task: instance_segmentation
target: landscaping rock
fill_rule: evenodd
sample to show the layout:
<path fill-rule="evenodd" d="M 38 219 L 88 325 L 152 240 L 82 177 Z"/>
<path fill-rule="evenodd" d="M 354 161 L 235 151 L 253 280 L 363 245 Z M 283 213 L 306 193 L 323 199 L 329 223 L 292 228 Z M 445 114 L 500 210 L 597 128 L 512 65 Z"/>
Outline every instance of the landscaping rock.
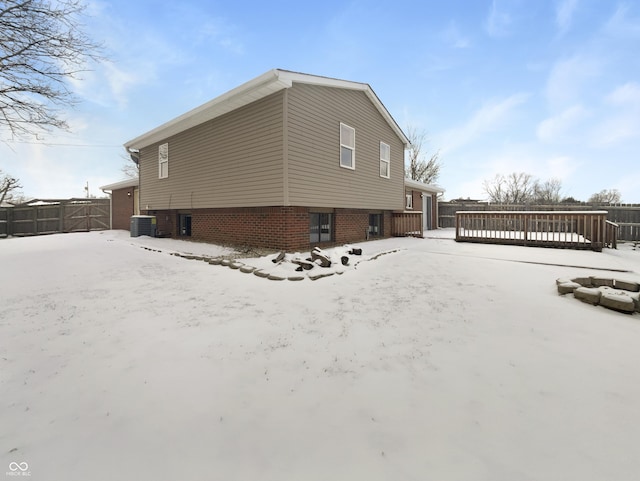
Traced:
<path fill-rule="evenodd" d="M 285 255 L 286 255 L 284 251 L 282 251 L 275 257 L 277 258 L 272 259 L 272 262 L 277 264 L 281 262 L 285 259 Z"/>
<path fill-rule="evenodd" d="M 319 272 L 317 273 L 309 274 L 309 278 L 314 281 L 319 279 L 321 278 L 328 277 L 334 275 L 334 272 Z"/>
<path fill-rule="evenodd" d="M 321 267 L 331 267 L 331 260 L 328 255 L 326 255 L 319 247 L 314 247 L 311 253 L 311 260 L 317 264 Z"/>
<path fill-rule="evenodd" d="M 208 261 L 208 263 L 211 265 L 220 265 L 222 261 L 222 258 L 213 258 Z"/>
<path fill-rule="evenodd" d="M 566 281 L 557 285 L 558 292 L 562 295 L 572 293 L 577 289 L 583 286 L 575 282 L 570 281 Z"/>
<path fill-rule="evenodd" d="M 574 281 L 568 278 L 560 278 L 556 279 L 556 285 L 565 284 L 565 283 L 574 282 Z"/>
<path fill-rule="evenodd" d="M 312 261 L 321 266 L 326 268 L 331 266 L 331 261 L 327 255 L 320 249 L 316 247 L 312 250 L 311 255 Z"/>
<path fill-rule="evenodd" d="M 261 270 L 254 270 L 253 273 L 255 275 L 262 278 L 267 278 L 269 275 L 269 273 L 265 271 Z"/>
<path fill-rule="evenodd" d="M 590 276 L 591 283 L 593 287 L 600 287 L 604 286 L 609 287 L 614 287 L 614 280 L 610 278 L 601 278 L 593 276 L 591 278 Z"/>
<path fill-rule="evenodd" d="M 223 266 L 230 266 L 233 261 L 229 259 L 222 259 L 221 264 Z"/>
<path fill-rule="evenodd" d="M 615 284 L 615 288 L 620 289 L 621 289 L 632 292 L 639 292 L 640 290 L 640 284 L 636 282 L 632 282 L 620 280 L 616 279 L 614 282 Z"/>
<path fill-rule="evenodd" d="M 285 277 L 273 274 L 269 274 L 267 277 L 267 279 L 277 281 L 281 281 L 285 280 Z"/>
<path fill-rule="evenodd" d="M 250 266 L 244 265 L 242 266 L 241 266 L 239 270 L 244 273 L 251 273 L 255 271 L 256 269 L 257 268 Z"/>
<path fill-rule="evenodd" d="M 314 266 L 313 262 L 306 260 L 296 258 L 291 261 L 291 262 L 298 265 L 301 271 L 302 270 L 309 270 L 313 268 Z"/>
<path fill-rule="evenodd" d="M 244 264 L 239 262 L 231 262 L 229 265 L 230 268 L 232 269 L 236 269 L 236 270 L 241 268 Z"/>
<path fill-rule="evenodd" d="M 301 276 L 289 276 L 288 279 L 290 281 L 300 281 L 304 280 L 305 277 Z"/>
<path fill-rule="evenodd" d="M 629 293 L 629 297 L 634 301 L 635 310 L 636 312 L 640 312 L 640 293 L 632 292 L 633 293 Z"/>
<path fill-rule="evenodd" d="M 600 290 L 596 288 L 579 287 L 575 289 L 573 293 L 575 298 L 593 305 L 598 305 L 602 294 Z"/>
<path fill-rule="evenodd" d="M 600 301 L 600 305 L 617 311 L 628 313 L 632 313 L 635 311 L 635 307 L 634 300 L 630 296 L 623 293 L 617 292 L 606 292 L 601 295 Z"/>
<path fill-rule="evenodd" d="M 572 279 L 572 281 L 577 283 L 584 287 L 593 287 L 590 277 L 580 277 Z"/>

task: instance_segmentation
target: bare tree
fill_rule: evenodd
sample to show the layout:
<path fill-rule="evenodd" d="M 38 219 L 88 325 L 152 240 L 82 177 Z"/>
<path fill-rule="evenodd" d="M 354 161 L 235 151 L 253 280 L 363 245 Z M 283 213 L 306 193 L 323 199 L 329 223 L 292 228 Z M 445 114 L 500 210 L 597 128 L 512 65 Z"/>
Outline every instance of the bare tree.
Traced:
<path fill-rule="evenodd" d="M 10 200 L 17 194 L 17 190 L 22 188 L 18 179 L 7 174 L 3 174 L 2 170 L 0 170 L 0 206 L 5 200 Z"/>
<path fill-rule="evenodd" d="M 416 130 L 414 127 L 410 126 L 407 129 L 407 136 L 411 144 L 408 154 L 409 158 L 409 163 L 405 170 L 405 177 L 428 184 L 435 183 L 439 176 L 441 167 L 440 158 L 440 150 L 436 151 L 426 162 L 424 159 L 424 154 L 423 149 L 427 141 L 427 136 L 425 132 Z"/>
<path fill-rule="evenodd" d="M 561 194 L 562 184 L 559 178 L 552 178 L 543 182 L 537 180 L 534 182 L 533 195 L 533 202 L 540 204 L 557 204 L 561 202 Z"/>
<path fill-rule="evenodd" d="M 514 172 L 507 175 L 498 174 L 491 180 L 485 180 L 483 184 L 484 192 L 488 195 L 490 202 L 505 204 L 523 204 L 531 202 L 535 199 L 536 186 L 541 189 L 542 184 L 530 174 L 521 172 L 519 173 Z M 548 184 L 553 181 L 547 181 Z"/>
<path fill-rule="evenodd" d="M 132 159 L 127 159 L 123 156 L 122 156 L 125 161 L 120 171 L 128 178 L 134 179 L 139 178 L 139 164 Z"/>
<path fill-rule="evenodd" d="M 490 180 L 485 180 L 483 183 L 483 188 L 484 192 L 488 195 L 490 202 L 499 204 L 506 203 L 506 195 L 505 188 L 506 180 L 503 174 L 496 174 L 494 178 Z"/>
<path fill-rule="evenodd" d="M 13 136 L 32 135 L 53 129 L 68 129 L 67 125 L 58 108 L 75 104 L 76 98 L 65 82 L 87 68 L 86 63 L 90 60 L 97 60 L 100 47 L 94 43 L 83 33 L 80 18 L 86 7 L 77 0 L 0 0 L 0 129 L 7 130 Z"/>
<path fill-rule="evenodd" d="M 592 194 L 588 200 L 589 203 L 597 203 L 612 204 L 621 202 L 621 193 L 616 189 L 604 189 L 598 193 Z"/>

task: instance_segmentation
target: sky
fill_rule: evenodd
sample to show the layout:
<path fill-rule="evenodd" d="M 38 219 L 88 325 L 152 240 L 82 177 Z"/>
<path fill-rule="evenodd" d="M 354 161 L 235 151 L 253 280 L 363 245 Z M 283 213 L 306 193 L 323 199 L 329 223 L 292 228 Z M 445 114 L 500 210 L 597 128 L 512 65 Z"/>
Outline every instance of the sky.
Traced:
<path fill-rule="evenodd" d="M 563 196 L 583 200 L 604 189 L 618 189 L 625 203 L 640 203 L 640 54 L 640 1 L 593 0 L 351 1 L 296 2 L 275 0 L 270 2 L 194 0 L 177 2 L 113 0 L 87 2 L 87 33 L 104 45 L 106 61 L 91 66 L 91 70 L 69 84 L 81 103 L 64 113 L 72 132 L 50 132 L 26 141 L 10 140 L 8 132 L 0 132 L 0 169 L 20 179 L 26 197 L 50 198 L 83 197 L 88 183 L 90 195 L 102 195 L 99 186 L 125 179 L 122 168 L 129 160 L 121 144 L 274 68 L 368 83 L 404 131 L 411 127 L 427 134 L 426 157 L 439 150 L 442 168 L 438 183 L 446 190 L 445 198 L 485 198 L 483 182 L 503 173 L 526 172 L 541 180 L 561 179 Z"/>

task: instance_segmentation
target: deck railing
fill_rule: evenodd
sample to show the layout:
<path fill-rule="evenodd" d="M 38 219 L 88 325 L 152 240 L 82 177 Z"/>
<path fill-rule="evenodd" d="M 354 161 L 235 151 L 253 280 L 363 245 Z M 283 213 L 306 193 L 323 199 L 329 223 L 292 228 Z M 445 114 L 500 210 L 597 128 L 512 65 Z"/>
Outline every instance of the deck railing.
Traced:
<path fill-rule="evenodd" d="M 404 211 L 400 212 L 394 212 L 392 215 L 392 235 L 397 237 L 400 236 L 408 236 L 423 237 L 423 220 L 421 211 Z"/>
<path fill-rule="evenodd" d="M 456 241 L 477 242 L 582 249 L 601 251 L 603 247 L 609 245 L 615 248 L 617 240 L 617 225 L 606 220 L 607 211 L 458 211 L 456 215 Z"/>

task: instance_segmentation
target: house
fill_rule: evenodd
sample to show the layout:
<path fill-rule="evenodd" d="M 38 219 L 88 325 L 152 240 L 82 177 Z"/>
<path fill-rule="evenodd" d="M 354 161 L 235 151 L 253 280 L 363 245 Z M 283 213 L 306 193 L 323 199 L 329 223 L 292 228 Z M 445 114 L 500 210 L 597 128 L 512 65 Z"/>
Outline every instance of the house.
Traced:
<path fill-rule="evenodd" d="M 131 216 L 140 214 L 139 203 L 139 190 L 138 186 L 139 182 L 138 178 L 133 178 L 100 187 L 103 192 L 110 194 L 111 200 L 110 223 L 112 229 L 117 229 L 130 230 L 130 220 Z"/>
<path fill-rule="evenodd" d="M 423 224 L 422 231 L 437 229 L 439 216 L 438 209 L 438 196 L 446 191 L 439 186 L 434 184 L 427 184 L 409 179 L 405 179 L 405 209 L 408 211 L 417 210 L 422 212 L 422 216 Z"/>
<path fill-rule="evenodd" d="M 256 246 L 288 250 L 305 250 L 315 245 L 347 243 L 392 235 L 395 214 L 421 219 L 420 209 L 405 210 L 404 153 L 410 142 L 370 86 L 366 84 L 276 69 L 268 72 L 126 143 L 124 148 L 139 161 L 141 214 L 156 215 L 158 233 L 218 243 Z"/>

